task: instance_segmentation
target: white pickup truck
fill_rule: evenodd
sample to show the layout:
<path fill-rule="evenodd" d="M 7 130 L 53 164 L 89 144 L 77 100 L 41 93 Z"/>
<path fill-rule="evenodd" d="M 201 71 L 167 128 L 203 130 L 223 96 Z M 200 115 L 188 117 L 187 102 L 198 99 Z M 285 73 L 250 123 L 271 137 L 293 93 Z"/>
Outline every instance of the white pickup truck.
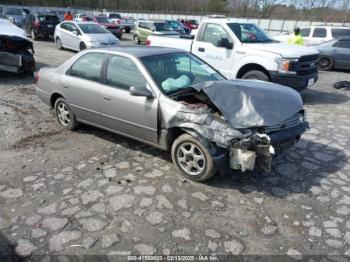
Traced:
<path fill-rule="evenodd" d="M 291 87 L 299 91 L 301 91 L 314 84 L 318 79 L 318 67 L 319 56 L 318 51 L 311 48 L 292 45 L 284 43 L 280 43 L 270 38 L 263 30 L 253 23 L 239 21 L 235 19 L 208 19 L 201 22 L 197 34 L 190 39 L 191 35 L 186 38 L 179 36 L 165 36 L 149 35 L 146 44 L 152 46 L 175 47 L 194 54 L 211 65 L 229 79 L 239 78 L 246 79 L 255 79 L 274 82 Z"/>

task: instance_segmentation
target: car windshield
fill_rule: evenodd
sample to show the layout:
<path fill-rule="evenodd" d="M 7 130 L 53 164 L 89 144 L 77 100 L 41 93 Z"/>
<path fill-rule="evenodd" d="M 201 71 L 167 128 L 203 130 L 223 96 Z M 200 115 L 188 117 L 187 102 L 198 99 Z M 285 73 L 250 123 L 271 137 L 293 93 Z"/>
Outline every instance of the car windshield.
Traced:
<path fill-rule="evenodd" d="M 197 20 L 189 20 L 189 22 L 193 25 L 199 25 Z"/>
<path fill-rule="evenodd" d="M 180 22 L 172 20 L 171 21 L 167 21 L 168 24 L 170 28 L 174 30 L 181 29 L 183 28 Z"/>
<path fill-rule="evenodd" d="M 228 23 L 227 25 L 242 43 L 263 43 L 274 42 L 274 40 L 269 37 L 261 28 L 254 24 L 249 24 L 243 23 L 245 24 L 237 23 Z"/>
<path fill-rule="evenodd" d="M 121 18 L 121 15 L 119 14 L 110 14 L 109 17 L 112 18 Z"/>
<path fill-rule="evenodd" d="M 181 90 L 187 89 L 201 82 L 222 80 L 226 79 L 213 69 L 207 64 L 189 53 L 171 53 L 169 54 L 156 55 L 140 58 L 149 72 L 161 90 L 167 95 L 174 93 Z"/>
<path fill-rule="evenodd" d="M 25 15 L 25 12 L 24 11 L 19 9 L 9 8 L 10 9 L 6 9 L 5 12 L 6 15 L 19 15 L 17 16 Z"/>
<path fill-rule="evenodd" d="M 100 23 L 112 23 L 112 22 L 109 18 L 102 16 L 98 17 L 95 17 L 97 22 Z"/>
<path fill-rule="evenodd" d="M 79 24 L 80 29 L 86 34 L 103 34 L 108 33 L 110 32 L 106 30 L 101 26 L 97 24 Z"/>
<path fill-rule="evenodd" d="M 38 16 L 38 20 L 41 22 L 56 23 L 60 22 L 59 21 L 58 17 L 57 16 L 41 15 L 42 16 Z"/>
<path fill-rule="evenodd" d="M 172 31 L 168 23 L 154 23 L 155 31 Z"/>

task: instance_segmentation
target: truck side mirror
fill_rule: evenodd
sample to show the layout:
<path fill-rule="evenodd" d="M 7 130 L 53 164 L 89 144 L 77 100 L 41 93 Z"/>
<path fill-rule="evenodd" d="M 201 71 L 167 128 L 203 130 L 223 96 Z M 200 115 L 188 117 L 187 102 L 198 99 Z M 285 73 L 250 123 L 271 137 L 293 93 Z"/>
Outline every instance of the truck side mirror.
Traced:
<path fill-rule="evenodd" d="M 224 47 L 228 49 L 233 49 L 233 43 L 228 40 L 230 39 L 226 38 L 220 38 L 222 39 L 218 41 L 218 46 L 220 47 Z"/>

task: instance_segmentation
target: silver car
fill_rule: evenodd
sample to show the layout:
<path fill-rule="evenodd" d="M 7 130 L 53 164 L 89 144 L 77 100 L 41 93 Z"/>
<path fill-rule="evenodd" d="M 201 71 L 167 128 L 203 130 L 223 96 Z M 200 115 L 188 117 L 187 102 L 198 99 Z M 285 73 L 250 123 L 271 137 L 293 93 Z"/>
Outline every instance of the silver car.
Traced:
<path fill-rule="evenodd" d="M 96 23 L 92 22 L 83 22 L 65 21 L 56 26 L 54 36 L 55 41 L 58 49 L 62 49 L 64 48 L 79 51 L 89 48 L 106 47 L 115 46 L 119 45 L 119 41 L 116 37 L 103 27 Z"/>
<path fill-rule="evenodd" d="M 252 170 L 257 166 L 266 171 L 270 170 L 272 156 L 295 144 L 309 125 L 304 118 L 303 103 L 299 93 L 290 88 L 271 83 L 249 80 L 227 80 L 219 73 L 203 61 L 191 54 L 177 49 L 157 47 L 119 47 L 104 49 L 91 49 L 79 53 L 57 68 L 43 68 L 38 72 L 36 90 L 40 99 L 54 109 L 59 123 L 65 128 L 72 130 L 81 122 L 132 138 L 164 150 L 170 150 L 173 162 L 185 177 L 197 181 L 203 181 L 212 177 L 217 169 Z"/>

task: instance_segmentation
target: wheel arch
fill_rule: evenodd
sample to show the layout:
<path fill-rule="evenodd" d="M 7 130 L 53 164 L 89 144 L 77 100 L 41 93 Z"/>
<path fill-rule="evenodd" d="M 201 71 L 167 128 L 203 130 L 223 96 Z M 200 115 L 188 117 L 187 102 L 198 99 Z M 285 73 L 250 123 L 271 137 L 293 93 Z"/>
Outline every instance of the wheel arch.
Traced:
<path fill-rule="evenodd" d="M 50 98 L 50 104 L 51 108 L 54 108 L 55 104 L 55 102 L 58 100 L 56 99 L 63 98 L 65 97 L 61 94 L 59 93 L 53 93 Z"/>
<path fill-rule="evenodd" d="M 266 74 L 269 78 L 271 81 L 271 77 L 269 71 L 264 67 L 258 64 L 254 63 L 249 63 L 244 65 L 239 69 L 239 70 L 237 74 L 236 78 L 242 78 L 244 74 L 245 74 L 250 71 L 255 70 L 261 71 Z"/>

